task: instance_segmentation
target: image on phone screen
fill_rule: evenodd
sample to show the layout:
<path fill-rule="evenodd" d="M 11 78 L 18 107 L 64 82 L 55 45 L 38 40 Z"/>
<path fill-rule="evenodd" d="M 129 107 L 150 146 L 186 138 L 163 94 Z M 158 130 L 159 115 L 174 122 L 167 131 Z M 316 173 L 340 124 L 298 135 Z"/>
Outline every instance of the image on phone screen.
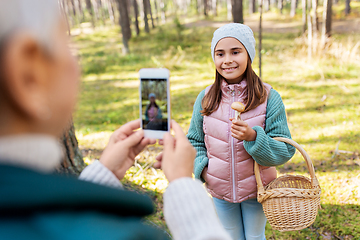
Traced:
<path fill-rule="evenodd" d="M 168 118 L 167 79 L 155 78 L 141 78 L 141 85 L 142 123 L 143 129 L 153 130 L 168 131 Z"/>

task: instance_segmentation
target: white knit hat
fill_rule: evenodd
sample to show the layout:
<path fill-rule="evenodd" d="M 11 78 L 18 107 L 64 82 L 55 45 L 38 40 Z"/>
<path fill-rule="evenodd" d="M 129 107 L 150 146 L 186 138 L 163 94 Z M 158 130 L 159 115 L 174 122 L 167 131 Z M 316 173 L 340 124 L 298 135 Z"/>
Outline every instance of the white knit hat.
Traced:
<path fill-rule="evenodd" d="M 242 43 L 246 49 L 250 57 L 252 63 L 255 56 L 255 40 L 254 35 L 251 29 L 247 26 L 243 24 L 237 23 L 229 23 L 219 28 L 214 32 L 211 44 L 211 54 L 214 61 L 214 50 L 218 42 L 222 39 L 228 37 L 232 37 L 236 39 Z"/>

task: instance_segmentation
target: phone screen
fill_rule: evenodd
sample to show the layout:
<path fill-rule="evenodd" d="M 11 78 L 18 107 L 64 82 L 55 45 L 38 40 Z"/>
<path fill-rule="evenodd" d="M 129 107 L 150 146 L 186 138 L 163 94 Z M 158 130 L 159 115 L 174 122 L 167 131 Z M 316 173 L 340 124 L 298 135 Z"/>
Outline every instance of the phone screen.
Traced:
<path fill-rule="evenodd" d="M 161 78 L 141 78 L 141 98 L 142 120 L 142 125 L 143 129 L 164 131 L 168 131 L 168 106 L 167 79 Z"/>

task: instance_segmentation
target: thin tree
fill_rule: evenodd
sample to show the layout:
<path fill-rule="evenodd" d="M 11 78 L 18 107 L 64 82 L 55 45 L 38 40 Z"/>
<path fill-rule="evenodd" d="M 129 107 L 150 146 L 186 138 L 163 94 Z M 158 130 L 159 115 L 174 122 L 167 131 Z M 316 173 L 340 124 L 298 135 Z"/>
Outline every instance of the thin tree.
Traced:
<path fill-rule="evenodd" d="M 143 0 L 143 6 L 144 20 L 145 28 L 145 32 L 149 33 L 150 31 L 148 23 L 148 9 L 147 0 Z"/>
<path fill-rule="evenodd" d="M 203 2 L 204 16 L 207 16 L 209 14 L 207 13 L 208 7 L 208 0 L 204 0 Z"/>
<path fill-rule="evenodd" d="M 110 0 L 108 0 L 106 3 L 109 16 L 110 20 L 113 25 L 115 24 L 115 19 L 113 10 L 112 5 L 112 1 Z"/>
<path fill-rule="evenodd" d="M 291 5 L 290 16 L 291 18 L 295 17 L 297 5 L 297 0 L 291 0 Z"/>
<path fill-rule="evenodd" d="M 243 1 L 241 0 L 232 0 L 232 8 L 233 22 L 238 23 L 244 23 L 243 12 Z"/>
<path fill-rule="evenodd" d="M 303 26 L 302 33 L 305 34 L 307 26 L 307 3 L 306 5 L 307 0 L 302 0 L 302 22 Z"/>
<path fill-rule="evenodd" d="M 133 6 L 135 19 L 135 23 L 134 21 L 135 25 L 136 35 L 138 36 L 140 34 L 139 23 L 138 18 L 139 12 L 138 7 L 137 0 L 133 0 Z"/>
<path fill-rule="evenodd" d="M 212 11 L 214 16 L 217 16 L 217 0 L 212 0 Z"/>
<path fill-rule="evenodd" d="M 314 32 L 314 38 L 316 38 L 319 31 L 319 24 L 317 11 L 318 5 L 318 0 L 312 0 L 312 17 Z"/>
<path fill-rule="evenodd" d="M 280 12 L 281 15 L 283 11 L 283 0 L 278 0 L 278 8 Z"/>
<path fill-rule="evenodd" d="M 130 52 L 128 44 L 128 41 L 131 37 L 131 33 L 130 22 L 128 13 L 127 0 L 117 0 L 119 13 L 120 13 L 119 23 L 121 27 L 121 28 L 123 43 L 124 46 L 122 50 L 123 52 L 123 54 L 127 54 Z"/>
<path fill-rule="evenodd" d="M 226 0 L 227 6 L 227 20 L 231 20 L 232 18 L 232 4 L 231 0 Z"/>
<path fill-rule="evenodd" d="M 265 12 L 268 12 L 270 9 L 270 0 L 265 0 L 263 6 Z"/>
<path fill-rule="evenodd" d="M 166 22 L 165 6 L 164 0 L 160 0 L 160 4 L 161 18 L 162 23 L 165 24 Z"/>
<path fill-rule="evenodd" d="M 256 0 L 249 0 L 249 14 L 252 14 L 256 12 Z M 260 1 L 262 0 L 258 0 Z"/>
<path fill-rule="evenodd" d="M 149 10 L 152 26 L 153 30 L 155 27 L 155 26 L 152 13 L 152 9 L 151 5 L 150 0 L 147 0 L 148 10 Z"/>
<path fill-rule="evenodd" d="M 331 33 L 332 15 L 332 0 L 324 0 L 323 7 L 324 7 L 323 14 L 322 34 L 321 41 L 323 49 L 326 45 L 326 42 L 329 37 L 331 37 Z"/>
<path fill-rule="evenodd" d="M 84 21 L 84 16 L 85 18 L 84 13 L 82 2 L 81 0 L 77 0 L 77 3 L 78 7 L 81 17 L 81 21 Z"/>
<path fill-rule="evenodd" d="M 311 14 L 310 15 L 312 1 L 311 0 L 307 0 L 307 13 L 308 37 L 308 59 L 310 60 L 312 57 L 312 52 L 313 34 L 313 29 L 312 25 Z"/>
<path fill-rule="evenodd" d="M 92 4 L 91 0 L 85 0 L 86 6 L 86 8 L 89 14 L 91 19 L 92 27 L 95 27 L 94 10 L 93 12 Z"/>
<path fill-rule="evenodd" d="M 158 5 L 157 0 L 154 0 L 155 14 L 156 23 L 159 25 L 159 19 L 158 14 L 159 16 L 158 11 L 159 13 L 158 9 Z"/>
<path fill-rule="evenodd" d="M 350 0 L 345 0 L 345 15 L 349 15 L 351 10 L 350 4 Z"/>
<path fill-rule="evenodd" d="M 259 22 L 259 75 L 260 79 L 262 75 L 262 56 L 261 52 L 262 48 L 262 12 L 263 4 L 263 0 L 260 0 L 259 3 L 259 15 L 260 13 Z"/>

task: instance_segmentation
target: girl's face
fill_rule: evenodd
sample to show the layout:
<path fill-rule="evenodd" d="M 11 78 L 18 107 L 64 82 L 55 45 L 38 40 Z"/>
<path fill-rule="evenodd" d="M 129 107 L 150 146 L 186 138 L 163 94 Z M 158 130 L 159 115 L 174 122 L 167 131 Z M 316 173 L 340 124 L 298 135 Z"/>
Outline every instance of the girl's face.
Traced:
<path fill-rule="evenodd" d="M 247 51 L 243 45 L 236 39 L 231 37 L 227 37 L 220 40 L 217 44 L 215 48 L 214 55 L 214 59 L 216 70 L 224 77 L 226 81 L 230 84 L 240 83 L 247 68 L 248 55 Z"/>

